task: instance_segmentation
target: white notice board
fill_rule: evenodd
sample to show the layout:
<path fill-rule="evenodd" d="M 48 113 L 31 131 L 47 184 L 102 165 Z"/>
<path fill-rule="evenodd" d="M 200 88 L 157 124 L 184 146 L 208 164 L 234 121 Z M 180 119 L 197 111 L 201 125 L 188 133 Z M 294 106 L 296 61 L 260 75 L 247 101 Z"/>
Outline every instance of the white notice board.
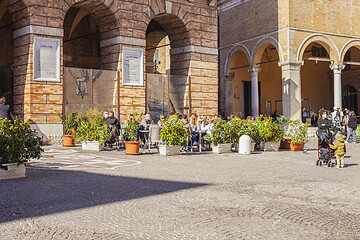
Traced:
<path fill-rule="evenodd" d="M 122 84 L 124 85 L 143 86 L 144 84 L 143 67 L 144 69 L 144 52 L 142 48 L 137 48 L 123 47 L 122 50 Z"/>
<path fill-rule="evenodd" d="M 34 66 L 33 71 L 33 76 L 35 81 L 43 81 L 60 82 L 60 39 L 38 37 L 34 37 L 34 47 L 33 62 Z"/>

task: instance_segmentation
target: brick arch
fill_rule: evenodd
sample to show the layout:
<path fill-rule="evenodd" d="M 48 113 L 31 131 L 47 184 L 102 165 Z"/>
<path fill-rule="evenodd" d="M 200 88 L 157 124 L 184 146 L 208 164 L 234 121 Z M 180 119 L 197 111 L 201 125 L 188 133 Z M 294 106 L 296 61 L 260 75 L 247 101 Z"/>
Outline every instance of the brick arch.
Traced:
<path fill-rule="evenodd" d="M 253 65 L 259 62 L 261 62 L 261 58 L 263 53 L 265 50 L 269 45 L 273 45 L 276 49 L 278 53 L 280 61 L 281 63 L 283 60 L 283 51 L 280 44 L 277 39 L 269 36 L 258 41 L 252 52 L 252 61 L 251 65 Z"/>
<path fill-rule="evenodd" d="M 64 16 L 63 14 L 62 28 L 69 27 L 69 25 L 65 26 L 65 22 L 67 22 L 67 17 L 75 17 L 76 15 L 70 14 L 70 9 L 78 8 L 84 10 L 95 21 L 97 30 L 99 34 L 99 45 L 94 49 L 100 49 L 100 53 L 101 69 L 106 70 L 117 70 L 119 66 L 118 62 L 119 62 L 120 45 L 118 39 L 120 34 L 119 29 L 119 22 L 117 19 L 115 12 L 116 12 L 115 8 L 118 3 L 114 0 L 107 1 L 91 0 L 80 1 L 78 0 L 65 0 L 67 7 L 63 8 Z M 65 41 L 69 36 L 64 36 Z M 99 63 L 95 63 L 97 69 Z M 69 19 L 73 21 L 75 19 Z"/>
<path fill-rule="evenodd" d="M 8 12 L 9 12 L 12 19 L 14 25 L 14 29 L 18 29 L 22 27 L 26 26 L 30 24 L 30 18 L 28 9 L 26 4 L 27 0 L 15 0 L 17 1 L 9 0 L 4 0 L 0 2 L 3 3 L 7 8 Z"/>
<path fill-rule="evenodd" d="M 116 0 L 105 1 L 95 0 L 63 0 L 67 5 L 62 10 L 62 19 L 65 20 L 66 15 L 71 7 L 81 8 L 89 13 L 96 21 L 99 30 L 102 36 L 100 37 L 103 39 L 114 37 L 119 35 L 119 22 L 116 16 L 117 8 L 116 10 L 117 3 L 116 5 Z M 64 28 L 63 24 L 61 27 Z"/>

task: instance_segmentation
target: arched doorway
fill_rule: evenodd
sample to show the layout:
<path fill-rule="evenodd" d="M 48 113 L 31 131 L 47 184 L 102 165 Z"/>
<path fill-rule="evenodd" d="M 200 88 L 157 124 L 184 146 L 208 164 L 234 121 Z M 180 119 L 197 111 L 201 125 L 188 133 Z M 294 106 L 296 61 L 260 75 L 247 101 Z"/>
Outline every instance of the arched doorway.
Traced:
<path fill-rule="evenodd" d="M 258 77 L 259 110 L 258 109 L 259 114 L 276 117 L 282 115 L 283 110 L 282 107 L 282 73 L 281 69 L 278 64 L 280 60 L 279 51 L 275 45 L 271 43 L 265 43 L 255 48 L 255 51 L 252 72 L 252 79 Z"/>
<path fill-rule="evenodd" d="M 301 87 L 302 107 L 305 107 L 307 111 L 313 110 L 311 111 L 317 112 L 321 108 L 330 109 L 333 105 L 333 76 L 332 72 L 330 68 L 331 60 L 329 50 L 331 47 L 324 42 L 318 41 L 315 42 L 311 42 L 305 49 L 303 55 L 304 64 L 301 69 Z"/>
<path fill-rule="evenodd" d="M 231 110 L 229 115 L 234 115 L 240 117 L 245 118 L 252 115 L 251 102 L 251 75 L 249 72 L 249 61 L 247 56 L 244 51 L 239 50 L 233 54 L 229 60 L 228 65 L 227 73 L 228 73 L 228 81 L 230 82 L 227 87 L 227 93 L 229 101 L 229 106 Z"/>
<path fill-rule="evenodd" d="M 154 120 L 158 120 L 160 113 L 166 116 L 173 112 L 181 114 L 189 114 L 190 110 L 190 96 L 189 92 L 190 85 L 188 75 L 191 57 L 191 53 L 182 49 L 190 44 L 190 37 L 186 27 L 180 18 L 172 14 L 161 14 L 154 17 L 150 22 L 147 28 L 146 35 L 146 71 L 147 75 L 146 88 L 146 111 L 151 114 Z"/>
<path fill-rule="evenodd" d="M 14 57 L 13 34 L 13 22 L 11 17 L 6 7 L 3 3 L 0 3 L 0 63 L 0 96 L 5 96 L 7 100 L 7 104 L 13 107 L 13 71 Z"/>
<path fill-rule="evenodd" d="M 64 61 L 64 113 L 71 113 L 77 110 L 83 112 L 91 108 L 102 111 L 106 110 L 115 112 L 115 116 L 119 116 L 119 84 L 117 71 L 119 66 L 120 42 L 115 40 L 119 35 L 116 18 L 109 8 L 103 3 L 91 0 L 87 0 L 76 3 L 69 8 L 65 16 L 63 25 L 64 31 L 64 53 L 63 57 Z"/>

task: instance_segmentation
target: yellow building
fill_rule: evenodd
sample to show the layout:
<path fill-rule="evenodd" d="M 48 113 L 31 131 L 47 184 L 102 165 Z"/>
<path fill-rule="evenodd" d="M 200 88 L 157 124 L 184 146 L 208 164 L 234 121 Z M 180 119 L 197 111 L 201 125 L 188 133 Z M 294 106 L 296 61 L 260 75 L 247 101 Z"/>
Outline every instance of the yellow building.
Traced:
<path fill-rule="evenodd" d="M 223 0 L 218 2 L 219 23 L 220 95 L 220 113 L 227 115 L 233 114 L 243 116 L 265 114 L 270 115 L 275 112 L 279 115 L 283 114 L 293 119 L 301 119 L 301 107 L 316 111 L 323 107 L 327 109 L 337 106 L 359 112 L 358 95 L 360 72 L 360 27 L 358 23 L 360 19 L 360 2 L 355 0 L 258 0 Z"/>

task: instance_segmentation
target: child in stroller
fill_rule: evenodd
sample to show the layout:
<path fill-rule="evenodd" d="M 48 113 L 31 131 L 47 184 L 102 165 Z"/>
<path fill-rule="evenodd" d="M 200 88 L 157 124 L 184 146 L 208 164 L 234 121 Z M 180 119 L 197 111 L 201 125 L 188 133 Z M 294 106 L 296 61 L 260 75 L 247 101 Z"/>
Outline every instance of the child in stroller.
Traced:
<path fill-rule="evenodd" d="M 330 144 L 332 143 L 332 134 L 329 132 L 321 132 L 317 131 L 318 143 L 318 159 L 316 163 L 316 166 L 321 166 L 324 164 L 328 166 L 329 167 L 334 167 L 335 164 L 331 161 L 332 152 L 330 148 Z"/>

